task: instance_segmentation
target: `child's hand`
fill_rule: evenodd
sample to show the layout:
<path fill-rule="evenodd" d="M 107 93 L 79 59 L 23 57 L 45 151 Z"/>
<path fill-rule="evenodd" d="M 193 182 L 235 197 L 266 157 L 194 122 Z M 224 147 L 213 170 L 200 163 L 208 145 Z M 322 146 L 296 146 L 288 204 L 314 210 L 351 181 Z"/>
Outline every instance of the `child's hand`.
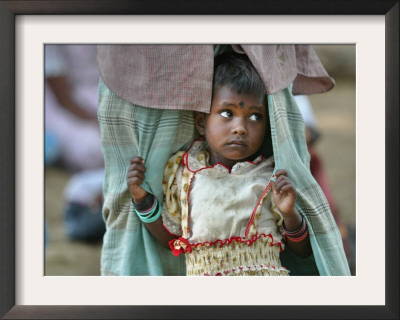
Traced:
<path fill-rule="evenodd" d="M 130 159 L 130 167 L 129 167 L 126 179 L 129 190 L 132 195 L 134 202 L 137 203 L 141 202 L 147 195 L 147 193 L 141 186 L 144 180 L 146 168 L 144 164 L 144 160 L 141 157 L 137 156 Z"/>
<path fill-rule="evenodd" d="M 297 195 L 295 187 L 289 178 L 286 170 L 278 170 L 276 173 L 276 183 L 272 182 L 273 198 L 277 208 L 283 215 L 291 215 L 294 213 L 294 209 Z"/>

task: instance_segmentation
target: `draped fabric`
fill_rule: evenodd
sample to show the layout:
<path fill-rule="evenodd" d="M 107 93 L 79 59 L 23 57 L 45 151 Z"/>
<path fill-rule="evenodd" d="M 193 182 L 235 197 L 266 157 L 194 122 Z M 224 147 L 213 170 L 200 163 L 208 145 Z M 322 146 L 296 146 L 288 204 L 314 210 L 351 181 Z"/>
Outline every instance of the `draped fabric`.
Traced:
<path fill-rule="evenodd" d="M 348 263 L 345 255 L 341 236 L 325 196 L 322 190 L 311 174 L 309 167 L 310 158 L 305 141 L 305 132 L 303 119 L 292 94 L 292 86 L 268 96 L 269 113 L 270 117 L 272 142 L 275 161 L 275 170 L 284 169 L 288 171 L 289 177 L 295 185 L 298 193 L 296 208 L 304 217 L 308 226 L 314 256 L 307 259 L 300 259 L 287 250 L 282 254 L 282 260 L 289 270 L 293 270 L 292 275 L 315 275 L 317 269 L 320 276 L 350 275 Z"/>
<path fill-rule="evenodd" d="M 134 105 L 115 95 L 100 80 L 99 89 L 99 105 L 98 116 L 102 137 L 102 149 L 105 161 L 105 177 L 103 191 L 104 195 L 103 216 L 106 223 L 106 231 L 103 241 L 101 260 L 101 275 L 185 275 L 184 259 L 174 257 L 169 250 L 159 245 L 157 241 L 149 232 L 134 212 L 131 200 L 131 196 L 126 183 L 126 177 L 131 157 L 138 155 L 144 158 L 148 164 L 148 168 L 143 186 L 147 191 L 155 195 L 161 202 L 163 198 L 162 181 L 164 168 L 169 156 L 179 150 L 193 139 L 194 128 L 192 112 L 186 111 L 152 109 Z"/>
<path fill-rule="evenodd" d="M 229 50 L 247 55 L 264 81 L 267 93 L 271 94 L 280 91 L 293 83 L 293 93 L 298 94 L 311 94 L 329 91 L 334 85 L 334 81 L 325 70 L 313 48 L 309 45 L 278 44 L 264 45 L 257 44 L 229 45 L 180 45 L 176 44 L 148 45 L 98 45 L 98 63 L 101 76 L 104 82 L 111 91 L 133 104 L 151 108 L 173 110 L 188 110 L 208 112 L 211 104 L 214 55 Z"/>

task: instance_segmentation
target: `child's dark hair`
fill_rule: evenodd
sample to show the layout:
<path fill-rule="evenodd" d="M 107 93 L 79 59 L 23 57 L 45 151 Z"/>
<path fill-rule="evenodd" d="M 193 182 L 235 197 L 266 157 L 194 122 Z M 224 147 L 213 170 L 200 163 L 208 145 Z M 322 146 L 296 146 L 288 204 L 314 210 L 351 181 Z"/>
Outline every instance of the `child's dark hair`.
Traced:
<path fill-rule="evenodd" d="M 261 78 L 248 58 L 246 54 L 230 53 L 226 53 L 220 55 L 215 58 L 214 63 L 213 91 L 225 86 L 239 94 L 266 96 L 266 92 L 264 84 Z"/>

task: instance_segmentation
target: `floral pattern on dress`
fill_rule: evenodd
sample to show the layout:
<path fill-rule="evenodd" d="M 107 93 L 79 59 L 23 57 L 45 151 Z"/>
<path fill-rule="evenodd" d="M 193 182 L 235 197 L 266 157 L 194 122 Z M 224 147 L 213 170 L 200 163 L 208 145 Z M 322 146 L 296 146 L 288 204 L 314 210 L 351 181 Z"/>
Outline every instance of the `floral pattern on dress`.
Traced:
<path fill-rule="evenodd" d="M 263 234 L 258 232 L 258 221 L 262 213 L 263 201 L 268 195 L 271 188 L 269 184 L 255 206 L 246 231 L 246 236 L 201 243 L 189 243 L 190 233 L 190 218 L 189 214 L 191 183 L 196 174 L 211 176 L 217 178 L 228 174 L 239 175 L 264 161 L 273 162 L 272 158 L 265 160 L 261 156 L 252 162 L 247 161 L 238 163 L 230 170 L 222 165 L 218 164 L 212 167 L 208 165 L 209 153 L 205 150 L 203 141 L 196 141 L 186 153 L 180 152 L 169 160 L 165 170 L 164 179 L 164 192 L 166 199 L 163 211 L 163 223 L 167 230 L 177 235 L 177 239 L 171 240 L 170 245 L 172 252 L 175 256 L 185 253 L 187 275 L 221 276 L 230 275 L 248 275 L 273 276 L 288 275 L 289 271 L 281 265 L 279 256 L 284 247 L 280 237 L 277 241 L 271 234 Z M 281 226 L 283 220 L 282 216 L 272 202 L 271 213 L 277 217 L 277 227 Z"/>

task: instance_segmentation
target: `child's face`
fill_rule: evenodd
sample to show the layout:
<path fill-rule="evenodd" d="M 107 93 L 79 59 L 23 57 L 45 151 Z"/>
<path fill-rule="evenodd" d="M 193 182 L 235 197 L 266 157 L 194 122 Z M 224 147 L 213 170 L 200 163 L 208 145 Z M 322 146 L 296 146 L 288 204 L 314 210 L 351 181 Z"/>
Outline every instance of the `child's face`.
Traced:
<path fill-rule="evenodd" d="M 210 148 L 211 164 L 221 163 L 230 168 L 237 162 L 252 159 L 252 157 L 260 148 L 263 142 L 267 126 L 267 109 L 264 103 L 264 96 L 257 96 L 238 94 L 226 87 L 222 87 L 214 92 L 210 114 L 196 114 L 196 124 L 200 134 L 204 135 Z"/>

